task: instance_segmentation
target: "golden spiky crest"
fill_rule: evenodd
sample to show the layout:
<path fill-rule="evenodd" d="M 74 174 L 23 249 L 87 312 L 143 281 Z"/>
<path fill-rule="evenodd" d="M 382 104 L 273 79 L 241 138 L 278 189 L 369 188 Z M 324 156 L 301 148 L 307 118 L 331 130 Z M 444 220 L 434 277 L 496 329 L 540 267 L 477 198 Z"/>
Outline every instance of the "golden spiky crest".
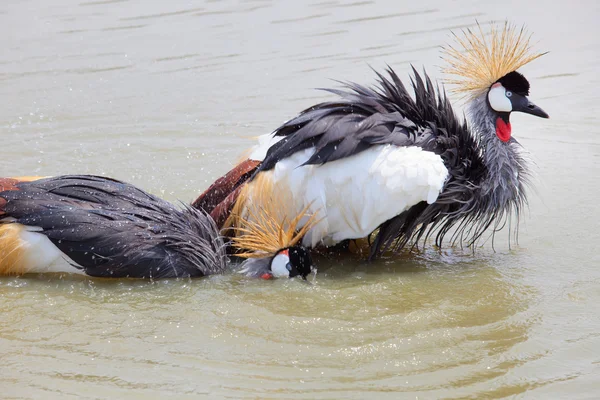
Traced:
<path fill-rule="evenodd" d="M 244 252 L 235 255 L 239 257 L 250 258 L 257 258 L 274 255 L 280 250 L 296 245 L 307 232 L 311 228 L 317 223 L 316 214 L 308 215 L 310 204 L 300 211 L 297 216 L 289 221 L 283 213 L 287 201 L 291 201 L 289 192 L 284 190 L 275 193 L 269 174 L 263 172 L 243 188 L 226 224 L 232 229 L 235 235 L 232 240 L 234 246 Z M 299 222 L 305 217 L 309 218 L 301 228 L 297 229 Z"/>
<path fill-rule="evenodd" d="M 525 27 L 518 28 L 507 21 L 502 26 L 493 24 L 487 36 L 478 22 L 476 30 L 467 29 L 462 31 L 462 36 L 453 33 L 457 46 L 448 45 L 442 49 L 442 58 L 448 65 L 442 68 L 442 72 L 454 77 L 445 79 L 444 82 L 455 86 L 452 91 L 469 98 L 474 98 L 488 90 L 491 85 L 507 74 L 540 57 L 546 53 L 533 52 L 530 43 L 531 35 L 526 32 Z"/>

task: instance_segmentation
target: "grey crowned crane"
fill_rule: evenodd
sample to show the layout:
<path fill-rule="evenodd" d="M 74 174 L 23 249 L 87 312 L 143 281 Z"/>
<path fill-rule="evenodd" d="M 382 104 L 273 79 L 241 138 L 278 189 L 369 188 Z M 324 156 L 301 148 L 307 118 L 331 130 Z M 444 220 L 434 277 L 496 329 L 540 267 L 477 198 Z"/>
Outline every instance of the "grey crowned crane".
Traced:
<path fill-rule="evenodd" d="M 225 244 L 212 218 L 203 212 L 188 206 L 179 209 L 172 204 L 126 183 L 102 177 L 85 175 L 72 175 L 47 178 L 0 178 L 0 275 L 21 275 L 29 273 L 74 273 L 97 277 L 119 278 L 123 277 L 155 279 L 181 277 L 195 277 L 223 273 L 227 267 Z M 251 247 L 255 250 L 244 255 L 250 258 L 242 264 L 242 271 L 247 275 L 260 278 L 307 276 L 311 271 L 311 256 L 304 248 L 295 245 L 304 231 L 295 232 L 295 226 L 270 224 L 265 227 L 258 222 L 249 232 L 262 233 L 257 245 L 247 244 L 245 248 Z M 261 216 L 262 209 L 255 214 Z"/>
<path fill-rule="evenodd" d="M 308 247 L 331 246 L 349 239 L 370 238 L 370 258 L 378 257 L 384 249 L 398 249 L 433 236 L 438 246 L 450 231 L 451 241 L 473 245 L 487 229 L 499 230 L 513 214 L 517 219 L 526 201 L 529 171 L 520 145 L 512 135 L 510 116 L 512 112 L 521 112 L 544 118 L 549 116 L 528 99 L 530 84 L 517 70 L 543 54 L 530 52 L 530 35 L 506 22 L 486 35 L 480 27 L 455 35 L 458 45 L 445 47 L 443 58 L 449 63 L 444 72 L 454 77 L 448 81 L 467 99 L 467 122 L 457 118 L 445 92 L 433 84 L 427 74 L 415 71 L 411 83 L 414 99 L 391 67 L 386 76 L 378 73 L 378 86 L 371 88 L 347 82 L 344 90 L 328 89 L 339 98 L 310 107 L 269 134 L 261 137 L 248 158 L 206 190 L 192 205 L 211 213 L 220 226 L 243 226 L 234 215 L 245 215 L 246 207 L 260 202 L 266 192 L 273 196 L 285 195 L 290 200 L 283 203 L 282 218 L 289 219 L 305 208 L 319 220 L 306 232 L 302 244 Z"/>

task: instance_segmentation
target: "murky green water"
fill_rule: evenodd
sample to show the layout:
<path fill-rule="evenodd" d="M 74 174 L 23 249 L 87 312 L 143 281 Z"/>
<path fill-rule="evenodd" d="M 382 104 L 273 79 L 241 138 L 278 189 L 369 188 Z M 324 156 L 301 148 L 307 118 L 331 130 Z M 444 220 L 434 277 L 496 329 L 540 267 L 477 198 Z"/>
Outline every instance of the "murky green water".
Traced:
<path fill-rule="evenodd" d="M 336 85 L 329 78 L 371 83 L 375 80 L 367 64 L 379 69 L 389 64 L 406 78 L 412 63 L 439 78 L 439 45 L 450 41 L 449 30 L 506 17 L 529 26 L 540 49 L 551 52 L 522 70 L 532 83 L 531 98 L 551 115 L 550 121 L 517 115 L 513 119 L 513 133 L 530 152 L 538 175 L 528 214 L 524 219 L 518 245 L 509 247 L 507 231 L 474 253 L 457 249 L 427 250 L 369 264 L 331 258 L 318 259 L 319 273 L 310 281 L 251 281 L 232 274 L 191 281 L 118 281 L 50 277 L 0 278 L 0 393 L 2 398 L 359 398 L 496 398 L 513 395 L 528 398 L 600 398 L 600 267 L 597 199 L 600 183 L 599 7 L 596 2 L 476 2 L 317 1 L 300 3 L 263 1 L 184 2 L 108 1 L 29 1 L 0 3 L 0 133 L 4 149 L 0 162 L 0 176 L 93 173 L 123 179 L 171 200 L 189 201 L 234 164 L 253 136 L 266 133 L 300 110 L 328 96 L 311 88 Z"/>

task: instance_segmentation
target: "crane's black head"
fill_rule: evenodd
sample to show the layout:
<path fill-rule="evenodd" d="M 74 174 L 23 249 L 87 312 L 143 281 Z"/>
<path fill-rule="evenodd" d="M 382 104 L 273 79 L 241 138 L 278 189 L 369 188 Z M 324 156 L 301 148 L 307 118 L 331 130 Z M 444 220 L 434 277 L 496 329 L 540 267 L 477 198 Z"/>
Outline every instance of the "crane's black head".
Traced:
<path fill-rule="evenodd" d="M 528 99 L 530 85 L 526 78 L 520 73 L 513 71 L 503 76 L 491 86 L 488 92 L 488 102 L 491 108 L 499 113 L 508 115 L 511 112 L 521 112 L 544 118 L 549 118 L 548 114 Z M 506 120 L 508 123 L 508 118 L 506 115 Z"/>
<path fill-rule="evenodd" d="M 502 77 L 497 82 L 501 83 L 503 87 L 507 90 L 511 91 L 518 94 L 522 96 L 529 96 L 530 85 L 526 78 L 521 74 L 515 71 L 513 71 Z"/>
<path fill-rule="evenodd" d="M 291 278 L 296 276 L 300 276 L 305 280 L 307 275 L 311 273 L 312 269 L 312 260 L 308 250 L 300 246 L 294 246 L 280 250 L 272 259 L 270 266 L 273 277 L 287 277 Z"/>

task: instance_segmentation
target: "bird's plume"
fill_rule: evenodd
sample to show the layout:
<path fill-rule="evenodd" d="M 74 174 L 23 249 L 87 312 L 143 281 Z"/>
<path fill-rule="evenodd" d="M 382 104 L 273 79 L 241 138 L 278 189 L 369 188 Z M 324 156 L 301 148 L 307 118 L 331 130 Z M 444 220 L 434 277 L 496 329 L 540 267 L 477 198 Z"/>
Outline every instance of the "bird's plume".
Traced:
<path fill-rule="evenodd" d="M 445 46 L 442 50 L 442 59 L 448 64 L 441 71 L 450 76 L 445 82 L 454 86 L 453 91 L 466 97 L 473 98 L 483 93 L 494 83 L 507 74 L 538 58 L 546 53 L 534 52 L 530 43 L 531 34 L 527 33 L 524 27 L 518 28 L 507 21 L 502 25 L 492 25 L 490 33 L 486 35 L 478 22 L 476 28 L 463 30 L 462 35 L 453 33 L 457 44 Z"/>
<path fill-rule="evenodd" d="M 316 212 L 309 216 L 308 211 L 312 204 L 306 205 L 293 219 L 287 220 L 285 211 L 293 201 L 289 192 L 285 190 L 274 191 L 273 184 L 268 173 L 261 173 L 253 181 L 245 186 L 242 191 L 227 223 L 233 231 L 234 235 L 232 239 L 234 246 L 243 251 L 235 256 L 247 258 L 255 258 L 275 255 L 279 250 L 296 245 L 307 232 L 311 228 L 318 222 Z M 308 218 L 301 228 L 297 229 L 304 216 Z"/>

